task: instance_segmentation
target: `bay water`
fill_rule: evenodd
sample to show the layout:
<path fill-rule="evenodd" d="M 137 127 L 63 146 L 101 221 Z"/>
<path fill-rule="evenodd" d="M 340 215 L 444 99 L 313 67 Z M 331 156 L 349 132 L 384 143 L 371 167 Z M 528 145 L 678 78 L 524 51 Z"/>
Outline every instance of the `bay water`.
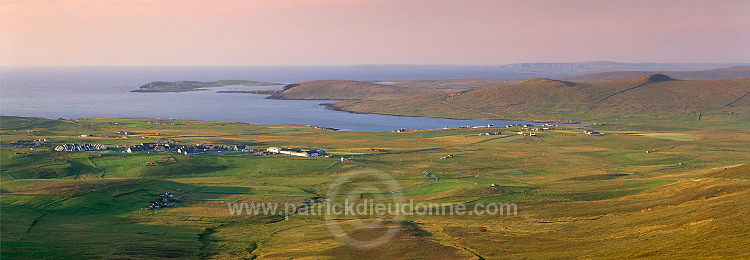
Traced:
<path fill-rule="evenodd" d="M 352 131 L 388 131 L 402 128 L 411 129 L 434 129 L 448 127 L 484 125 L 531 124 L 523 121 L 471 120 L 383 115 L 375 114 L 359 114 L 330 110 L 320 104 L 334 101 L 318 100 L 277 100 L 265 99 L 266 95 L 239 93 L 215 93 L 220 90 L 278 89 L 281 85 L 273 87 L 248 87 L 230 86 L 190 92 L 138 93 L 130 91 L 152 81 L 171 81 L 184 80 L 207 81 L 230 79 L 265 81 L 285 84 L 302 81 L 332 79 L 357 80 L 379 80 L 436 79 L 466 77 L 505 78 L 529 77 L 513 71 L 489 67 L 397 67 L 391 68 L 353 67 L 334 67 L 23 67 L 0 67 L 0 115 L 51 118 L 163 118 L 266 124 L 314 125 Z M 533 75 L 537 77 L 554 77 L 560 75 Z"/>

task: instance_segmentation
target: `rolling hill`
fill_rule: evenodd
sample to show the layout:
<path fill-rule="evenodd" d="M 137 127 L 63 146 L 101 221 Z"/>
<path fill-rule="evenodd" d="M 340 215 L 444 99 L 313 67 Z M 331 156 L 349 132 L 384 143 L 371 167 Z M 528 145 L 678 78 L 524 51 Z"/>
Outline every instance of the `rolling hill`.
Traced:
<path fill-rule="evenodd" d="M 663 74 L 675 79 L 684 80 L 709 80 L 730 79 L 750 77 L 750 66 L 736 66 L 732 67 L 708 70 L 688 71 L 612 71 L 587 74 L 557 78 L 559 80 L 577 82 L 595 82 L 629 78 L 652 74 Z M 531 78 L 451 78 L 449 79 L 409 80 L 397 81 L 388 85 L 407 87 L 443 89 L 472 89 L 500 85 L 509 85 L 518 84 Z"/>
<path fill-rule="evenodd" d="M 651 62 L 637 63 L 628 63 L 605 61 L 590 61 L 588 62 L 558 63 L 518 63 L 499 66 L 503 69 L 518 69 L 523 70 L 554 71 L 599 70 L 646 70 L 650 71 L 663 70 L 695 70 L 714 69 L 732 66 L 746 66 L 749 64 L 743 63 L 655 63 Z"/>
<path fill-rule="evenodd" d="M 587 104 L 592 105 L 646 106 L 701 107 L 720 107 L 729 105 L 746 106 L 750 105 L 750 100 L 738 100 L 750 91 L 750 78 L 707 81 L 681 81 L 662 74 L 649 74 L 631 78 L 589 83 L 564 81 L 547 79 L 532 79 L 517 85 L 488 87 L 465 92 L 455 98 L 451 103 L 464 104 L 473 104 L 488 107 L 515 105 L 530 103 Z"/>
<path fill-rule="evenodd" d="M 441 96 L 437 94 L 424 95 L 396 100 L 364 101 L 342 101 L 334 103 L 333 107 L 354 112 L 463 118 L 523 119 L 567 121 L 571 120 L 586 120 L 614 116 L 630 116 L 636 114 L 649 114 L 670 115 L 700 113 L 724 108 L 745 110 L 750 108 L 750 78 L 693 81 L 677 80 L 662 74 L 649 74 L 630 78 L 596 82 L 576 82 L 548 79 L 531 79 L 515 85 L 500 85 L 446 94 Z"/>
<path fill-rule="evenodd" d="M 318 80 L 314 81 L 307 81 L 286 85 L 281 92 L 267 97 L 273 99 L 296 99 L 323 100 L 327 99 L 346 100 L 393 100 L 416 95 L 432 93 L 440 93 L 436 90 L 414 88 L 377 84 L 357 81 L 339 80 Z"/>
<path fill-rule="evenodd" d="M 406 80 L 390 83 L 389 85 L 405 87 L 442 89 L 454 89 L 452 90 L 461 89 L 471 89 L 491 86 L 502 85 L 517 84 L 530 78 L 451 78 L 449 79 L 422 79 Z"/>
<path fill-rule="evenodd" d="M 657 73 L 666 75 L 672 78 L 683 80 L 707 80 L 730 79 L 748 77 L 750 77 L 750 66 L 736 66 L 732 67 L 709 70 L 693 71 L 619 71 L 603 72 L 560 78 L 560 80 L 579 82 L 594 82 L 628 78 Z"/>

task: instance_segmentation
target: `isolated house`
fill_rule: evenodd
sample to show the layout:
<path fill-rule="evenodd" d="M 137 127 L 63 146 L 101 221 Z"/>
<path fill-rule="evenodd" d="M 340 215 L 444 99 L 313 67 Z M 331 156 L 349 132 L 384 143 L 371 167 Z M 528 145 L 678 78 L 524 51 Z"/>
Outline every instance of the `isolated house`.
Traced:
<path fill-rule="evenodd" d="M 592 135 L 596 136 L 601 135 L 601 133 L 596 131 L 590 130 L 585 130 L 584 132 L 588 135 Z"/>

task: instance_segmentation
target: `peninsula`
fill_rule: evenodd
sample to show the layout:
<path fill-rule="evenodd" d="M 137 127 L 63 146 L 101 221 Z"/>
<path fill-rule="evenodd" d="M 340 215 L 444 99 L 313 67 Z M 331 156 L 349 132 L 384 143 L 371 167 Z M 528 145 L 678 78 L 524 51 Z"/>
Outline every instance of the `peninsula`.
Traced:
<path fill-rule="evenodd" d="M 230 86 L 268 86 L 281 85 L 276 83 L 256 81 L 236 80 L 220 80 L 218 81 L 203 82 L 197 81 L 176 81 L 172 82 L 164 81 L 156 81 L 140 86 L 137 90 L 133 90 L 130 92 L 180 92 L 204 90 L 204 88 Z"/>

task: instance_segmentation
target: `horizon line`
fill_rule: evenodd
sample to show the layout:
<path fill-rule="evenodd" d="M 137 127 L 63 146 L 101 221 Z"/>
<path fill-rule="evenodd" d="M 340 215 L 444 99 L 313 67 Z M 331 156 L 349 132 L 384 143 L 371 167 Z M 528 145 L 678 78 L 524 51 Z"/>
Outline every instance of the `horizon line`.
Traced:
<path fill-rule="evenodd" d="M 138 65 L 0 65 L 0 68 L 26 68 L 57 67 L 369 67 L 384 67 L 388 66 L 397 67 L 456 67 L 498 67 L 519 64 L 569 64 L 592 63 L 604 62 L 626 64 L 646 64 L 699 65 L 699 64 L 712 65 L 750 66 L 750 62 L 655 62 L 651 61 L 633 62 L 627 62 L 600 60 L 598 61 L 555 62 L 550 61 L 530 62 L 523 62 L 496 64 L 458 64 L 438 63 L 434 64 L 424 63 L 371 63 L 349 64 L 244 64 L 240 65 L 226 64 L 222 65 L 200 64 L 191 64 L 187 65 L 181 64 L 168 64 L 148 65 L 144 64 Z"/>

